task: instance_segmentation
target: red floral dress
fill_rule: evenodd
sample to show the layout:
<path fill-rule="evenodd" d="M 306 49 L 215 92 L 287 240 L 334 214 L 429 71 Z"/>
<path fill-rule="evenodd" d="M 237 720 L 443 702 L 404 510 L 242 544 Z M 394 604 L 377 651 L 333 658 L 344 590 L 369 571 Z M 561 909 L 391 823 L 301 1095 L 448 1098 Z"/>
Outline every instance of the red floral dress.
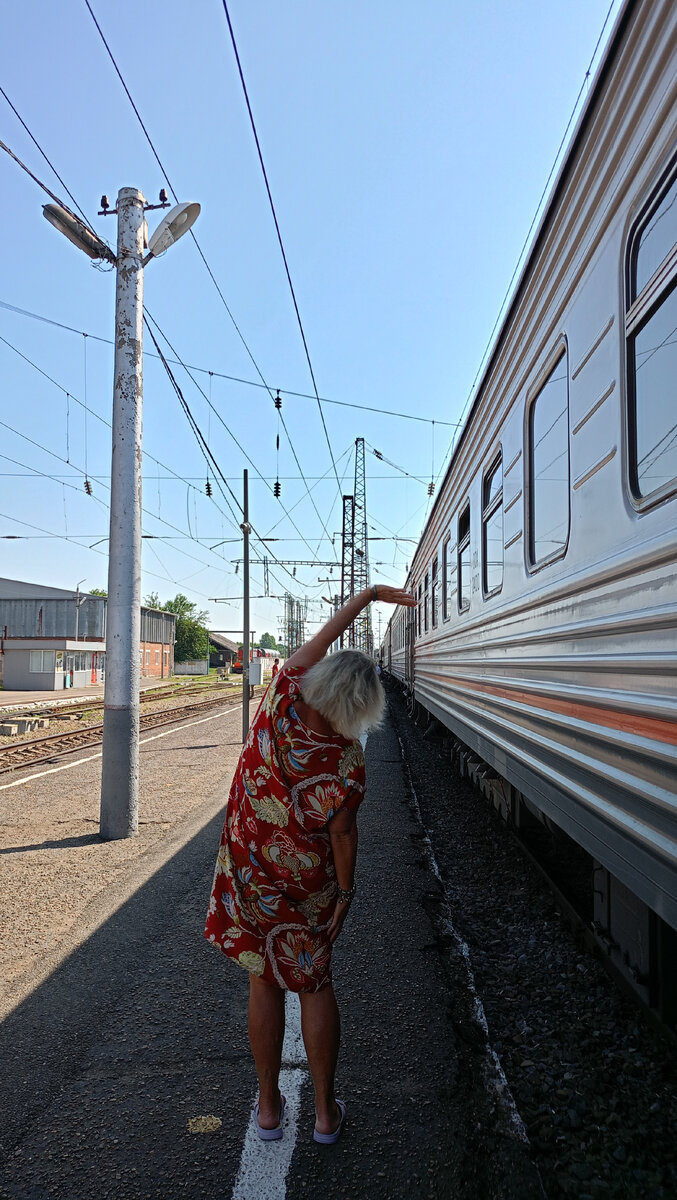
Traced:
<path fill-rule="evenodd" d="M 359 741 L 313 732 L 302 723 L 294 708 L 294 700 L 302 697 L 302 669 L 286 667 L 272 680 L 252 724 L 231 786 L 204 935 L 244 969 L 279 987 L 298 992 L 319 990 L 330 982 L 331 945 L 326 931 L 336 903 L 337 885 L 327 822 L 340 809 L 357 810 L 364 793 L 364 755 Z"/>

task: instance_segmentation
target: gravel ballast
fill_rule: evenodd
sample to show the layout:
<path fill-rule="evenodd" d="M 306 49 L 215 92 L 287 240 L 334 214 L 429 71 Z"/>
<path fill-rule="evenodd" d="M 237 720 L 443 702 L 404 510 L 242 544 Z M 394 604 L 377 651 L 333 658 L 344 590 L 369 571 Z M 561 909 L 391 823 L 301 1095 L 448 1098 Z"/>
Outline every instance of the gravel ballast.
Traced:
<path fill-rule="evenodd" d="M 438 866 L 454 928 L 469 948 L 471 968 L 488 1023 L 490 1041 L 502 1064 L 548 1198 L 577 1197 L 581 1200 L 628 1197 L 661 1200 L 677 1196 L 677 1051 L 653 1029 L 633 1001 L 621 993 L 600 962 L 578 942 L 539 873 L 485 799 L 444 760 L 440 742 L 429 741 L 407 714 L 400 691 L 389 689 L 389 704 L 412 785 L 412 804 L 419 810 Z"/>

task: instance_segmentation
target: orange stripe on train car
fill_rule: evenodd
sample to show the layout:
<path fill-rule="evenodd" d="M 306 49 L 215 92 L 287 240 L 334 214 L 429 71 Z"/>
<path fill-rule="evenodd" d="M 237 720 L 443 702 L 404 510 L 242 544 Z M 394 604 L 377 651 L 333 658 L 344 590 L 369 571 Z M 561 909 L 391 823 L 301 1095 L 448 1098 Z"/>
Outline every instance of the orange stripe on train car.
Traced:
<path fill-rule="evenodd" d="M 437 676 L 441 681 L 454 682 L 461 687 L 523 703 L 532 708 L 538 708 L 568 716 L 595 724 L 677 746 L 677 722 L 649 716 L 640 716 L 620 713 L 616 710 L 587 702 L 564 701 L 524 691 L 516 687 L 503 687 L 471 681 L 465 678 L 451 676 Z"/>

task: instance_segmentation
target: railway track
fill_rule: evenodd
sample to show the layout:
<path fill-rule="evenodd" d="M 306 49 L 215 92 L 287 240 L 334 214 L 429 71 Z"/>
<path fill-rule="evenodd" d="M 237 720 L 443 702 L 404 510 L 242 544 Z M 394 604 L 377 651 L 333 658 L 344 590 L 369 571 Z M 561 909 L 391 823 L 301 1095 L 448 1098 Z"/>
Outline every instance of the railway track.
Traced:
<path fill-rule="evenodd" d="M 19 709 L 2 709 L 2 716 L 10 722 L 13 717 L 28 718 L 45 718 L 57 720 L 82 715 L 84 711 L 91 712 L 102 711 L 104 707 L 104 697 L 83 697 L 80 703 L 66 706 L 56 705 L 49 707 L 37 707 L 33 709 L 26 707 Z M 241 679 L 235 684 L 215 684 L 190 687 L 183 686 L 149 689 L 140 693 L 139 698 L 140 704 L 146 704 L 179 696 L 202 695 L 213 692 L 227 693 L 231 696 L 241 690 Z"/>
<path fill-rule="evenodd" d="M 100 744 L 102 740 L 103 723 L 94 724 L 57 734 L 44 736 L 19 743 L 0 752 L 0 776 L 27 766 L 33 766 L 54 761 L 73 752 Z M 225 694 L 222 690 L 217 697 L 152 713 L 141 713 L 140 726 L 141 731 L 177 724 L 194 714 L 207 712 L 235 699 L 232 692 Z M 256 688 L 255 697 L 261 693 L 263 689 Z"/>

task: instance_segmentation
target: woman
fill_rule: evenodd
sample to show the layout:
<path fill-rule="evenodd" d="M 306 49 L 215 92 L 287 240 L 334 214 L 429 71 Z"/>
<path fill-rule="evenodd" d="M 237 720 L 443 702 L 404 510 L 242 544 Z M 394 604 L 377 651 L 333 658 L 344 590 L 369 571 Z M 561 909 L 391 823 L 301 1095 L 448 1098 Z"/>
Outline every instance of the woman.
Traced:
<path fill-rule="evenodd" d="M 409 593 L 380 583 L 354 596 L 309 642 L 295 652 L 271 683 L 249 731 L 231 787 L 204 935 L 250 974 L 249 1037 L 259 1080 L 259 1098 L 256 1109 L 259 1135 L 264 1141 L 281 1138 L 285 1102 L 278 1085 L 284 1030 L 284 991 L 299 992 L 303 1037 L 315 1091 L 315 1140 L 330 1145 L 340 1137 L 346 1106 L 333 1095 L 340 1034 L 339 1015 L 331 980 L 331 953 L 356 891 L 357 810 L 364 796 L 364 756 L 358 736 L 380 720 L 385 700 L 374 662 L 359 651 L 347 650 L 325 657 L 327 651 L 372 599 L 410 607 L 417 602 Z"/>

